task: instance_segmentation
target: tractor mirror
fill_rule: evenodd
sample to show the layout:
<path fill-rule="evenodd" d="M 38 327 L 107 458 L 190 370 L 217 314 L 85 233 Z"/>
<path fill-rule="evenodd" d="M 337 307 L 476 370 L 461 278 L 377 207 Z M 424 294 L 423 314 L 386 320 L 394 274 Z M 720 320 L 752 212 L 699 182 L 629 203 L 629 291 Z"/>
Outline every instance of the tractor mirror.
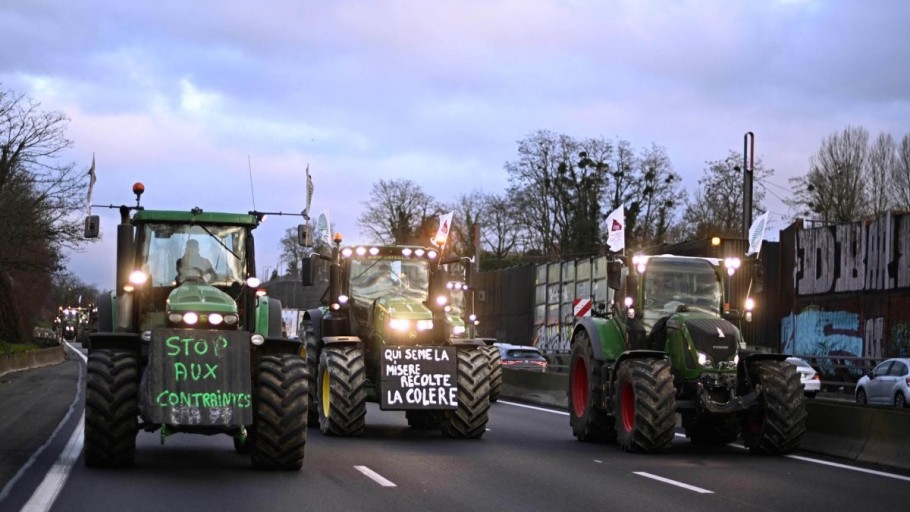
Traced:
<path fill-rule="evenodd" d="M 298 227 L 298 245 L 305 247 L 311 247 L 313 244 L 311 227 L 307 224 L 299 224 Z"/>
<path fill-rule="evenodd" d="M 312 286 L 315 282 L 315 265 L 312 257 L 304 257 L 301 262 L 301 280 L 303 286 Z"/>
<path fill-rule="evenodd" d="M 622 262 L 617 260 L 609 261 L 607 265 L 607 270 L 608 286 L 613 289 L 618 290 L 621 288 L 622 283 L 621 279 L 622 271 Z"/>
<path fill-rule="evenodd" d="M 85 218 L 84 231 L 84 237 L 90 239 L 98 238 L 100 233 L 100 219 L 98 215 L 90 215 Z"/>

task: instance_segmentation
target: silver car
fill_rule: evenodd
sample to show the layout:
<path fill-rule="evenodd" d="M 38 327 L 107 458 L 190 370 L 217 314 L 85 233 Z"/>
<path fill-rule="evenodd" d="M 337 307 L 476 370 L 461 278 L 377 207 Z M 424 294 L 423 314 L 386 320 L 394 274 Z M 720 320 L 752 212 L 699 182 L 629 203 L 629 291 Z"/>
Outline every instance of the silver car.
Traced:
<path fill-rule="evenodd" d="M 900 408 L 905 408 L 910 401 L 910 358 L 892 358 L 884 361 L 878 365 L 868 374 L 860 378 L 856 385 L 855 392 L 856 402 L 862 404 L 870 404 L 893 405 Z"/>
<path fill-rule="evenodd" d="M 797 357 L 788 357 L 786 361 L 794 365 L 799 373 L 801 382 L 804 387 L 804 392 L 807 397 L 814 398 L 821 388 L 821 380 L 815 369 L 806 361 Z"/>

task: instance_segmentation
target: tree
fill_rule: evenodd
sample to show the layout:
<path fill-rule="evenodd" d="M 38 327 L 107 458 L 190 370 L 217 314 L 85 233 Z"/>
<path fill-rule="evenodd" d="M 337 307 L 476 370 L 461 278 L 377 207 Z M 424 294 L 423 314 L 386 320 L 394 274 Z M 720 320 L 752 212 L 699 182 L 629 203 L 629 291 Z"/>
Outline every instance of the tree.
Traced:
<path fill-rule="evenodd" d="M 518 248 L 518 240 L 522 218 L 514 203 L 505 195 L 486 194 L 484 198 L 484 215 L 481 230 L 481 239 L 486 250 L 496 259 L 503 259 Z"/>
<path fill-rule="evenodd" d="M 804 176 L 790 179 L 794 192 L 794 199 L 785 202 L 790 206 L 797 209 L 801 215 L 813 216 L 825 223 L 850 223 L 861 219 L 867 211 L 866 205 L 867 195 L 864 173 L 868 156 L 868 133 L 864 128 L 848 126 L 841 134 L 835 133 L 826 138 L 815 156 L 811 159 L 809 172 Z"/>
<path fill-rule="evenodd" d="M 678 209 L 682 204 L 681 177 L 674 171 L 663 147 L 653 144 L 650 148 L 643 149 L 634 163 L 634 172 L 628 192 L 626 218 L 631 247 L 643 247 L 649 245 L 661 245 L 668 241 L 667 236 Z"/>
<path fill-rule="evenodd" d="M 415 244 L 426 245 L 430 235 L 425 236 L 430 221 L 439 210 L 434 205 L 434 199 L 425 193 L 420 186 L 409 180 L 380 180 L 372 186 L 369 202 L 364 203 L 365 209 L 358 218 L 358 224 L 366 235 L 375 243 L 394 244 Z"/>
<path fill-rule="evenodd" d="M 693 238 L 706 238 L 711 236 L 740 237 L 744 232 L 742 223 L 744 202 L 743 185 L 742 154 L 731 150 L 725 160 L 707 161 L 707 166 L 698 182 L 698 190 L 687 200 L 683 217 L 684 231 L 687 236 Z M 773 175 L 773 169 L 766 169 L 760 158 L 754 162 L 753 179 L 755 183 L 760 183 Z M 763 213 L 764 189 L 759 186 L 753 186 L 753 217 Z"/>
<path fill-rule="evenodd" d="M 284 235 L 280 238 L 279 243 L 280 254 L 279 257 L 279 264 L 285 264 L 287 269 L 287 274 L 296 276 L 301 268 L 301 262 L 304 258 L 309 257 L 310 248 L 305 248 L 298 243 L 298 228 L 294 227 L 286 229 Z"/>
<path fill-rule="evenodd" d="M 892 170 L 892 180 L 893 178 L 892 190 L 894 194 L 894 206 L 901 209 L 910 210 L 910 134 L 906 134 L 902 138 L 897 151 L 895 166 Z"/>
<path fill-rule="evenodd" d="M 64 134 L 68 119 L 63 113 L 41 111 L 39 103 L 7 90 L 0 90 L 0 240 L 4 240 L 0 247 L 0 338 L 16 341 L 30 338 L 30 324 L 38 313 L 33 306 L 45 302 L 43 297 L 26 307 L 18 299 L 26 288 L 33 295 L 39 290 L 46 295 L 50 290 L 50 274 L 61 270 L 64 249 L 78 248 L 84 241 L 81 236 L 81 222 L 71 214 L 84 206 L 86 180 L 82 180 L 84 171 L 76 171 L 73 163 L 61 164 L 56 161 L 71 144 Z"/>
<path fill-rule="evenodd" d="M 612 151 L 612 144 L 602 139 L 591 139 L 579 142 L 568 136 L 541 130 L 518 142 L 518 160 L 504 164 L 512 182 L 508 193 L 516 209 L 522 212 L 526 249 L 538 250 L 549 258 L 558 259 L 563 257 L 594 254 L 600 251 L 599 223 L 603 218 L 601 206 L 604 202 L 605 188 L 609 178 L 607 161 Z"/>
<path fill-rule="evenodd" d="M 890 210 L 896 201 L 896 192 L 891 185 L 892 177 L 898 164 L 895 141 L 890 134 L 880 133 L 869 149 L 864 173 L 867 178 L 867 214 L 878 216 Z"/>

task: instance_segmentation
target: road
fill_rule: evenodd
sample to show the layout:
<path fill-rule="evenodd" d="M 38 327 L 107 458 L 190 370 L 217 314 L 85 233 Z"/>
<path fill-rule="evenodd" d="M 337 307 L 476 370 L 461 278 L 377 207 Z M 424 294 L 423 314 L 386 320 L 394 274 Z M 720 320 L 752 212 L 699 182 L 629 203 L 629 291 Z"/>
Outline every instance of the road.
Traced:
<path fill-rule="evenodd" d="M 174 512 L 186 510 L 257 511 L 318 510 L 428 510 L 439 511 L 498 510 L 546 511 L 610 509 L 615 510 L 823 510 L 827 512 L 866 510 L 902 510 L 910 496 L 910 474 L 844 465 L 801 454 L 787 457 L 754 457 L 736 445 L 708 448 L 694 446 L 678 435 L 669 453 L 654 456 L 625 454 L 612 445 L 586 444 L 573 440 L 566 413 L 502 400 L 492 406 L 488 430 L 481 440 L 450 440 L 432 431 L 409 430 L 402 412 L 384 412 L 370 404 L 364 436 L 350 439 L 322 437 L 317 428 L 310 428 L 304 467 L 300 472 L 267 472 L 250 469 L 248 458 L 234 453 L 230 437 L 178 435 L 169 437 L 163 447 L 158 433 L 140 433 L 135 467 L 124 470 L 86 470 L 77 452 L 71 454 L 73 464 L 65 464 L 67 442 L 79 428 L 81 390 L 74 411 L 51 442 L 12 485 L 7 485 L 0 506 L 1 511 L 96 511 L 117 510 Z M 63 412 L 74 397 L 58 393 L 55 408 Z M 74 388 L 81 373 L 69 372 Z"/>

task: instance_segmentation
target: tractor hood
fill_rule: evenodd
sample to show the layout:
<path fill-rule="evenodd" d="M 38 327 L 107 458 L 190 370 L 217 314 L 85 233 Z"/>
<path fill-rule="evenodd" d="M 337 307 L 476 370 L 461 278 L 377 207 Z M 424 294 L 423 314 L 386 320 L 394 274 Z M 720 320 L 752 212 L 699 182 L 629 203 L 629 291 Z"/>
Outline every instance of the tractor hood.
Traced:
<path fill-rule="evenodd" d="M 187 282 L 174 289 L 169 295 L 167 301 L 169 312 L 184 312 L 188 311 L 218 313 L 237 313 L 237 304 L 228 294 L 209 284 L 194 282 Z"/>
<path fill-rule="evenodd" d="M 709 356 L 714 365 L 719 368 L 727 365 L 722 363 L 733 361 L 743 341 L 740 330 L 733 324 L 727 320 L 716 316 L 702 313 L 681 313 L 673 314 L 668 321 L 668 327 L 678 329 L 683 335 L 684 339 L 689 341 L 694 349 Z"/>

